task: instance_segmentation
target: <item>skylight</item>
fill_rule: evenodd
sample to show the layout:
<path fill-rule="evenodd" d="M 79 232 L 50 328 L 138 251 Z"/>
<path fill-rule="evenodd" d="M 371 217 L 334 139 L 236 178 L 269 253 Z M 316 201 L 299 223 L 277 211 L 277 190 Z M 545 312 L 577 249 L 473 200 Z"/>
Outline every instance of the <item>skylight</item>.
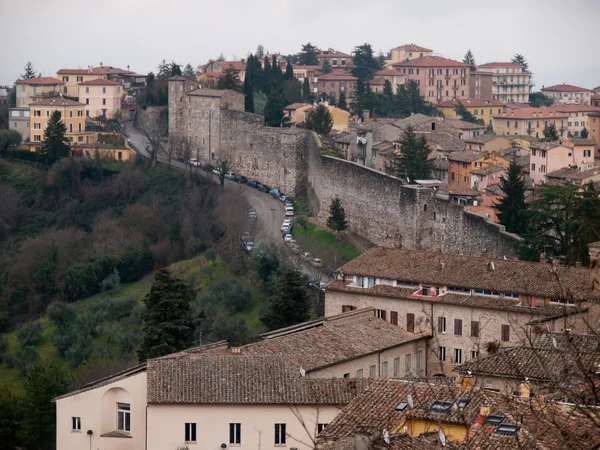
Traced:
<path fill-rule="evenodd" d="M 408 404 L 409 403 L 403 402 L 400 403 L 395 407 L 396 411 L 402 411 L 407 408 Z"/>
<path fill-rule="evenodd" d="M 509 436 L 514 436 L 518 430 L 518 425 L 514 424 L 507 424 L 503 423 L 498 426 L 496 431 L 497 433 Z"/>
<path fill-rule="evenodd" d="M 444 413 L 445 413 L 449 412 L 453 404 L 453 402 L 443 401 L 435 401 L 429 408 L 431 412 Z"/>
<path fill-rule="evenodd" d="M 506 416 L 496 415 L 488 415 L 485 422 L 486 424 L 495 425 L 499 425 L 504 421 L 505 417 Z"/>
<path fill-rule="evenodd" d="M 461 397 L 457 402 L 457 404 L 458 408 L 462 409 L 463 408 L 470 402 L 470 398 L 466 397 Z"/>

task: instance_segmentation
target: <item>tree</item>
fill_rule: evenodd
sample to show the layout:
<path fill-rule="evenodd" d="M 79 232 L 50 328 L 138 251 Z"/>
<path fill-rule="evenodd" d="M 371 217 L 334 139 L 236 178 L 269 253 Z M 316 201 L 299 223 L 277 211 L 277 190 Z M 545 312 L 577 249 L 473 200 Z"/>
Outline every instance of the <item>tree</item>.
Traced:
<path fill-rule="evenodd" d="M 471 66 L 471 70 L 473 71 L 476 70 L 476 62 L 474 57 L 470 49 L 469 48 L 463 59 L 463 63 L 468 64 Z"/>
<path fill-rule="evenodd" d="M 314 131 L 318 134 L 323 135 L 329 134 L 332 128 L 333 124 L 333 119 L 329 110 L 324 104 L 320 104 L 310 112 L 304 124 L 306 128 Z"/>
<path fill-rule="evenodd" d="M 383 94 L 390 102 L 390 104 L 393 100 L 394 95 L 392 86 L 390 81 L 386 79 L 384 85 Z"/>
<path fill-rule="evenodd" d="M 485 125 L 485 122 L 481 119 L 476 118 L 462 103 L 460 99 L 454 109 L 455 113 L 458 115 L 461 120 L 471 123 L 476 124 Z"/>
<path fill-rule="evenodd" d="M 283 80 L 285 81 L 294 79 L 294 74 L 292 64 L 288 59 L 287 61 L 285 74 L 283 76 Z"/>
<path fill-rule="evenodd" d="M 330 207 L 330 214 L 327 223 L 328 228 L 336 232 L 344 231 L 347 227 L 348 223 L 346 219 L 345 211 L 338 196 L 332 200 Z"/>
<path fill-rule="evenodd" d="M 348 106 L 347 105 L 346 95 L 344 91 L 343 90 L 340 94 L 340 95 L 337 106 L 341 109 L 342 109 L 346 110 Z"/>
<path fill-rule="evenodd" d="M 260 43 L 257 47 L 256 52 L 255 54 L 256 58 L 261 59 L 265 56 L 264 52 L 264 48 Z"/>
<path fill-rule="evenodd" d="M 529 105 L 536 108 L 541 107 L 548 107 L 553 105 L 554 101 L 550 98 L 546 96 L 541 92 L 534 92 L 529 95 Z"/>
<path fill-rule="evenodd" d="M 514 158 L 510 163 L 507 173 L 500 181 L 500 185 L 503 195 L 499 202 L 494 205 L 498 213 L 498 218 L 501 224 L 505 226 L 508 232 L 520 234 L 525 232 L 527 227 L 527 219 L 525 214 L 527 207 L 525 200 L 526 185 L 519 165 Z"/>
<path fill-rule="evenodd" d="M 192 290 L 184 280 L 170 274 L 168 270 L 164 269 L 156 272 L 154 281 L 150 291 L 143 300 L 148 312 L 144 313 L 143 339 L 138 354 L 139 361 L 144 361 L 149 358 L 154 358 L 186 349 L 192 345 L 197 320 L 192 315 L 190 304 L 193 300 L 194 294 Z"/>
<path fill-rule="evenodd" d="M 29 61 L 25 64 L 24 70 L 24 74 L 20 75 L 22 80 L 26 80 L 34 78 L 38 76 L 34 68 L 33 64 Z"/>
<path fill-rule="evenodd" d="M 40 360 L 33 364 L 28 373 L 24 386 L 24 402 L 25 418 L 22 424 L 23 434 L 27 442 L 27 448 L 33 448 L 43 450 L 50 450 L 55 448 L 56 429 L 56 405 L 52 402 L 53 398 L 66 392 L 69 385 L 69 376 L 62 366 L 53 361 Z"/>
<path fill-rule="evenodd" d="M 61 114 L 59 110 L 55 110 L 51 115 L 46 128 L 45 133 L 44 141 L 40 152 L 40 156 L 46 164 L 50 165 L 64 157 L 68 157 L 70 152 L 69 142 L 66 136 L 66 127 L 61 118 Z"/>
<path fill-rule="evenodd" d="M 302 89 L 302 95 L 303 101 L 307 102 L 312 96 L 312 95 L 310 91 L 310 84 L 308 78 L 305 78 L 303 82 Z"/>
<path fill-rule="evenodd" d="M 589 135 L 589 132 L 587 128 L 585 127 L 581 130 L 580 135 L 580 137 L 583 139 L 587 139 Z"/>
<path fill-rule="evenodd" d="M 240 82 L 238 74 L 239 74 L 238 70 L 232 67 L 226 67 L 223 73 L 219 80 L 217 85 L 218 89 L 228 89 L 238 91 L 240 90 Z"/>
<path fill-rule="evenodd" d="M 327 74 L 332 72 L 333 70 L 331 64 L 328 59 L 324 59 L 322 65 L 321 70 L 323 74 Z"/>
<path fill-rule="evenodd" d="M 254 113 L 254 96 L 253 77 L 247 72 L 244 81 L 243 94 L 244 92 L 244 107 L 245 111 L 249 112 Z"/>
<path fill-rule="evenodd" d="M 196 72 L 189 62 L 185 67 L 183 71 L 183 76 L 192 80 L 195 80 L 196 78 Z"/>
<path fill-rule="evenodd" d="M 301 65 L 319 65 L 319 61 L 317 57 L 319 53 L 318 48 L 309 42 L 302 46 L 302 50 L 298 55 L 298 63 Z"/>
<path fill-rule="evenodd" d="M 306 287 L 306 283 L 303 274 L 290 267 L 286 267 L 282 272 L 278 282 L 275 296 L 269 301 L 269 311 L 264 314 L 261 320 L 270 330 L 282 328 L 306 321 L 310 319 L 310 299 Z"/>
<path fill-rule="evenodd" d="M 221 188 L 222 189 L 224 189 L 224 185 L 225 175 L 231 170 L 229 158 L 225 155 L 220 157 L 217 161 L 216 168 L 218 171 L 219 180 Z"/>
<path fill-rule="evenodd" d="M 543 141 L 549 142 L 553 142 L 558 140 L 560 138 L 557 131 L 556 126 L 553 122 L 544 128 L 543 132 L 544 136 Z"/>
<path fill-rule="evenodd" d="M 520 65 L 523 69 L 523 71 L 528 71 L 528 64 L 524 56 L 520 54 L 515 54 L 513 58 L 512 59 L 512 63 Z"/>
<path fill-rule="evenodd" d="M 0 130 L 0 151 L 6 151 L 9 147 L 18 145 L 21 143 L 22 139 L 21 135 L 18 131 L 14 130 Z"/>
<path fill-rule="evenodd" d="M 352 74 L 356 77 L 363 81 L 365 81 L 373 79 L 375 71 L 382 69 L 381 62 L 374 57 L 372 48 L 370 44 L 366 43 L 356 47 L 353 54 L 353 65 Z"/>
<path fill-rule="evenodd" d="M 396 170 L 396 175 L 403 178 L 406 178 L 409 183 L 415 183 L 415 180 L 422 179 L 430 179 L 433 166 L 433 162 L 429 157 L 431 150 L 427 143 L 424 135 L 417 136 L 412 126 L 408 126 L 401 136 L 400 141 L 400 153 L 397 157 Z"/>
<path fill-rule="evenodd" d="M 282 84 L 276 81 L 272 81 L 270 84 L 269 93 L 268 95 L 264 113 L 265 121 L 265 125 L 273 127 L 281 127 L 285 125 L 283 108 L 285 107 L 285 99 Z"/>
<path fill-rule="evenodd" d="M 21 399 L 18 397 L 5 386 L 5 387 L 0 388 L 0 450 L 14 450 L 17 446 L 17 428 L 22 416 L 21 405 Z"/>

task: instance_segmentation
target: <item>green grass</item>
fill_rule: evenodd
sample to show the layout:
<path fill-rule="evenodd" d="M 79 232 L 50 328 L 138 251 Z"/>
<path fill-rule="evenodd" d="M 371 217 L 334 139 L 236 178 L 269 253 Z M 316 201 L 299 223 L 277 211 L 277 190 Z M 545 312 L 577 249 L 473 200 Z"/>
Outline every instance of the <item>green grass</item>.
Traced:
<path fill-rule="evenodd" d="M 345 161 L 345 158 L 343 154 L 337 151 L 331 149 L 325 148 L 321 148 L 320 150 L 320 154 L 322 155 L 334 157 L 340 159 L 344 159 Z"/>
<path fill-rule="evenodd" d="M 293 230 L 294 238 L 299 242 L 301 246 L 309 251 L 316 248 L 319 251 L 313 250 L 312 252 L 315 257 L 319 257 L 325 260 L 323 255 L 327 255 L 331 258 L 333 256 L 337 257 L 336 266 L 360 256 L 360 252 L 352 245 L 344 241 L 337 238 L 333 233 L 318 228 L 313 224 L 307 222 L 303 228 L 294 225 Z"/>

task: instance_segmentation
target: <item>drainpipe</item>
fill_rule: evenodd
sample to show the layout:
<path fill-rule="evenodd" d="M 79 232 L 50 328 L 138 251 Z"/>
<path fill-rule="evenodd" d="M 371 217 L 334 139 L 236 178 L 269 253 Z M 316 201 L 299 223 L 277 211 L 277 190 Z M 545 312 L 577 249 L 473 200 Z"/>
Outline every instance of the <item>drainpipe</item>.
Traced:
<path fill-rule="evenodd" d="M 148 405 L 146 405 L 145 412 L 145 422 L 146 426 L 145 435 L 145 450 L 149 449 L 148 448 L 148 426 Z"/>

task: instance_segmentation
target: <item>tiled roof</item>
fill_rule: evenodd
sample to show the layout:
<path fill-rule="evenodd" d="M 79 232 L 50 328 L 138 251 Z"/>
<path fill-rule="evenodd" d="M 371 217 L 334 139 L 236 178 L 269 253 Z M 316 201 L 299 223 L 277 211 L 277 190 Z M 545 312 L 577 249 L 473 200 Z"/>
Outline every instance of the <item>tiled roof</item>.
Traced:
<path fill-rule="evenodd" d="M 532 108 L 532 106 L 527 103 L 521 103 L 507 102 L 503 104 L 505 107 L 513 110 L 518 109 L 528 108 Z"/>
<path fill-rule="evenodd" d="M 100 78 L 96 79 L 84 82 L 78 83 L 78 85 L 83 86 L 119 86 L 122 84 L 118 82 L 106 79 L 105 79 Z"/>
<path fill-rule="evenodd" d="M 477 175 L 488 175 L 494 173 L 502 172 L 505 171 L 505 168 L 498 166 L 492 165 L 484 167 L 475 169 L 476 170 L 471 170 L 470 173 Z"/>
<path fill-rule="evenodd" d="M 348 275 L 356 275 L 442 286 L 451 286 L 532 295 L 553 299 L 559 299 L 572 295 L 574 299 L 581 300 L 599 297 L 591 290 L 590 269 L 533 262 L 529 262 L 480 256 L 468 256 L 392 248 L 377 247 L 370 250 L 339 268 L 336 272 Z"/>
<path fill-rule="evenodd" d="M 494 119 L 568 119 L 568 114 L 549 108 L 522 108 L 520 109 L 512 110 L 504 113 L 492 115 Z"/>
<path fill-rule="evenodd" d="M 503 106 L 504 104 L 498 100 L 490 98 L 480 98 L 476 99 L 469 98 L 465 99 L 459 99 L 461 100 L 453 99 L 448 101 L 442 102 L 437 104 L 436 107 L 450 107 L 454 108 L 460 103 L 466 107 L 480 107 L 499 106 Z"/>
<path fill-rule="evenodd" d="M 596 145 L 596 142 L 592 139 L 584 139 L 570 138 L 569 140 L 576 146 L 581 146 Z"/>
<path fill-rule="evenodd" d="M 519 64 L 518 64 L 510 62 L 488 62 L 490 63 L 485 63 L 477 66 L 480 67 L 485 67 L 483 68 L 492 67 L 499 67 L 497 68 L 504 67 L 508 67 L 512 68 L 523 67 Z"/>
<path fill-rule="evenodd" d="M 433 50 L 419 46 L 415 44 L 411 43 L 412 44 L 407 44 L 399 46 L 393 49 L 394 50 L 403 50 L 409 52 L 433 52 Z"/>
<path fill-rule="evenodd" d="M 391 76 L 404 76 L 406 75 L 397 70 L 391 69 L 385 69 L 377 71 L 373 74 L 378 77 Z"/>
<path fill-rule="evenodd" d="M 307 106 L 311 106 L 312 108 L 312 105 L 308 103 L 294 103 L 289 105 L 284 108 L 286 110 L 294 110 Z"/>
<path fill-rule="evenodd" d="M 569 113 L 576 112 L 600 112 L 600 107 L 595 106 L 591 105 L 575 104 L 557 104 L 548 108 L 559 112 Z"/>
<path fill-rule="evenodd" d="M 57 97 L 53 97 L 41 99 L 29 104 L 30 107 L 43 106 L 51 106 L 72 107 L 76 107 L 85 106 L 85 104 L 71 100 L 59 96 Z"/>
<path fill-rule="evenodd" d="M 444 132 L 433 131 L 433 132 L 428 131 L 426 132 L 416 131 L 415 133 L 418 135 L 423 135 L 429 141 L 435 143 L 440 146 L 442 151 L 464 151 L 466 148 L 466 142 L 448 133 Z"/>
<path fill-rule="evenodd" d="M 512 140 L 502 135 L 486 134 L 482 134 L 484 135 L 481 135 L 470 138 L 465 139 L 465 142 L 470 143 L 484 144 L 488 142 L 497 138 L 505 139 L 510 142 Z"/>
<path fill-rule="evenodd" d="M 178 354 L 147 361 L 147 403 L 174 404 L 331 404 L 336 405 L 348 403 L 362 388 L 368 384 L 368 380 L 336 378 L 328 379 L 302 377 L 299 367 L 279 356 L 235 355 L 210 355 Z"/>
<path fill-rule="evenodd" d="M 336 71 L 323 75 L 318 76 L 318 81 L 355 81 L 359 79 L 351 74 L 352 73 L 345 72 Z"/>
<path fill-rule="evenodd" d="M 328 49 L 330 50 L 321 51 L 318 56 L 319 57 L 350 57 L 352 56 L 348 54 L 340 51 L 336 51 L 332 49 Z"/>
<path fill-rule="evenodd" d="M 300 366 L 305 370 L 310 371 L 351 360 L 410 342 L 430 337 L 429 335 L 409 333 L 394 325 L 381 319 L 374 317 L 374 309 L 370 308 L 323 319 L 312 323 L 297 325 L 298 331 L 292 331 L 248 345 L 241 348 L 242 354 L 253 355 L 277 355 L 286 356 L 288 360 Z M 303 330 L 303 326 L 309 327 Z"/>
<path fill-rule="evenodd" d="M 426 122 L 437 121 L 441 120 L 439 118 L 430 116 L 427 116 L 423 114 L 417 113 L 405 118 L 395 121 L 393 124 L 401 129 L 405 129 L 409 126 L 416 126 L 422 123 Z"/>
<path fill-rule="evenodd" d="M 559 142 L 538 142 L 534 143 L 531 143 L 530 148 L 535 149 L 546 150 L 551 150 L 555 148 L 556 148 L 564 146 Z"/>
<path fill-rule="evenodd" d="M 246 64 L 240 61 L 218 61 L 218 63 L 222 68 L 224 70 L 230 68 L 232 68 L 238 71 L 245 71 L 246 69 Z"/>
<path fill-rule="evenodd" d="M 462 120 L 452 119 L 445 119 L 446 124 L 454 128 L 460 129 L 463 130 L 471 130 L 484 129 L 485 125 L 470 123 L 472 122 L 467 122 Z"/>
<path fill-rule="evenodd" d="M 16 81 L 16 84 L 37 85 L 64 85 L 65 83 L 57 78 L 51 77 L 37 77 L 24 80 L 20 80 Z"/>
<path fill-rule="evenodd" d="M 465 63 L 454 60 L 449 59 L 439 56 L 426 56 L 424 57 L 415 59 L 403 62 L 393 64 L 394 67 L 412 67 L 416 66 L 421 67 L 462 67 L 466 68 L 471 66 Z"/>
<path fill-rule="evenodd" d="M 485 153 L 480 151 L 470 150 L 466 150 L 462 152 L 456 152 L 449 156 L 449 161 L 466 162 L 472 162 L 478 159 L 485 157 Z"/>
<path fill-rule="evenodd" d="M 221 97 L 227 93 L 236 92 L 236 91 L 231 90 L 209 89 L 203 88 L 199 88 L 201 89 L 196 89 L 187 93 L 187 95 L 207 97 Z"/>
<path fill-rule="evenodd" d="M 292 68 L 295 70 L 317 71 L 321 70 L 323 66 L 319 65 L 306 65 L 296 64 L 292 64 Z"/>
<path fill-rule="evenodd" d="M 386 78 L 379 77 L 372 80 L 368 81 L 369 85 L 376 86 L 378 85 L 381 86 L 385 85 L 386 80 L 384 79 Z"/>
<path fill-rule="evenodd" d="M 565 167 L 552 172 L 546 174 L 546 178 L 554 178 L 562 180 L 584 180 L 593 176 L 600 174 L 600 168 L 594 168 L 586 170 L 581 170 L 578 168 L 573 168 Z"/>
<path fill-rule="evenodd" d="M 566 84 L 562 84 L 545 87 L 541 89 L 542 91 L 565 92 L 593 92 L 593 91 L 589 89 Z"/>

